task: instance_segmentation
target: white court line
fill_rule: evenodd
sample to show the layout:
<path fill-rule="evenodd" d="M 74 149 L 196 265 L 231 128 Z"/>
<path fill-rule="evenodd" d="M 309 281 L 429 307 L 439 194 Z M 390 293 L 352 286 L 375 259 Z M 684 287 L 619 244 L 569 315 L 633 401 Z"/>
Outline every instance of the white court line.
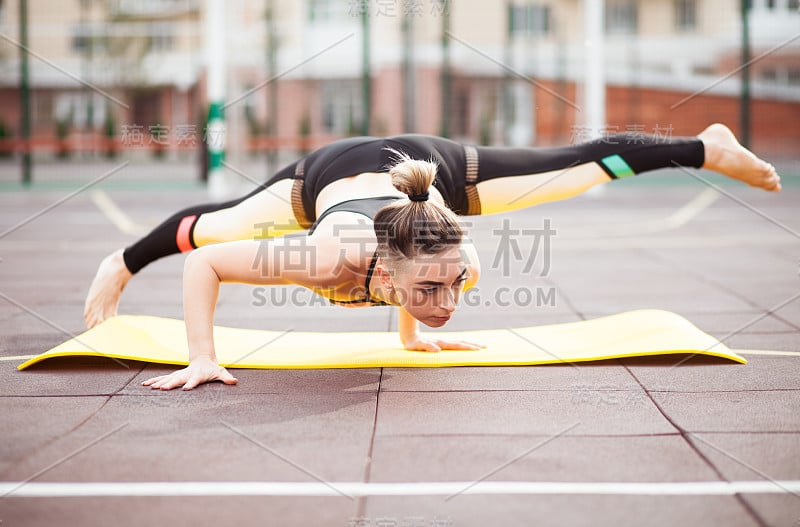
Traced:
<path fill-rule="evenodd" d="M 162 496 L 321 496 L 340 497 L 344 494 L 352 497 L 367 496 L 429 496 L 461 494 L 500 495 L 613 495 L 706 496 L 744 494 L 795 494 L 800 491 L 800 480 L 761 481 L 706 482 L 499 482 L 412 482 L 390 483 L 338 482 L 325 483 L 315 482 L 101 482 L 44 483 L 0 482 L 0 497 L 59 497 Z"/>
<path fill-rule="evenodd" d="M 676 211 L 671 215 L 663 220 L 664 230 L 677 228 L 686 224 L 707 208 L 719 198 L 719 194 L 716 190 L 707 187 L 694 198 L 680 209 Z"/>
<path fill-rule="evenodd" d="M 106 192 L 100 189 L 95 189 L 90 194 L 90 199 L 100 210 L 122 233 L 132 235 L 141 235 L 146 234 L 147 229 L 131 220 L 129 216 L 122 211 Z"/>
<path fill-rule="evenodd" d="M 751 355 L 779 356 L 793 356 L 800 357 L 800 351 L 783 351 L 775 350 L 777 351 L 763 350 L 731 350 L 738 354 Z"/>
<path fill-rule="evenodd" d="M 636 222 L 634 225 L 627 224 L 617 225 L 613 224 L 605 225 L 600 229 L 592 229 L 595 225 L 577 231 L 583 232 L 588 231 L 593 234 L 588 238 L 594 238 L 598 236 L 631 236 L 664 232 L 676 229 L 687 224 L 716 201 L 719 197 L 719 193 L 711 188 L 706 188 L 680 208 L 664 218 Z"/>
<path fill-rule="evenodd" d="M 18 356 L 0 356 L 0 361 L 9 361 L 24 360 L 28 360 L 37 356 L 39 355 L 20 355 Z"/>

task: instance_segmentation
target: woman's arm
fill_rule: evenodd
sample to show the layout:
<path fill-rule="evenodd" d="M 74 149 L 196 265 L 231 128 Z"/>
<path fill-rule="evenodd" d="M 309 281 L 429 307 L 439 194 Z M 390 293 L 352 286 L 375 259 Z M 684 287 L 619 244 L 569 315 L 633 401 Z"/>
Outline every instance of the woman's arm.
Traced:
<path fill-rule="evenodd" d="M 401 341 L 406 348 L 407 349 L 415 349 L 413 346 L 420 337 L 419 334 L 419 322 L 405 310 L 402 306 L 398 306 L 399 313 L 398 316 L 398 330 Z M 428 350 L 431 351 L 439 351 L 437 350 Z"/>
<path fill-rule="evenodd" d="M 306 236 L 303 243 L 289 243 L 286 238 L 238 241 L 205 246 L 194 251 L 188 255 L 184 269 L 183 286 L 184 315 L 186 326 L 190 363 L 188 367 L 170 374 L 149 379 L 142 384 L 157 389 L 169 390 L 181 386 L 187 390 L 205 382 L 220 380 L 227 384 L 234 384 L 238 381 L 224 368 L 218 365 L 214 348 L 213 333 L 214 312 L 221 282 L 235 282 L 266 285 L 295 284 L 311 287 L 329 287 L 335 278 L 329 271 L 332 251 L 320 245 L 319 241 Z M 280 264 L 288 260 L 294 264 L 285 268 Z"/>
<path fill-rule="evenodd" d="M 183 280 L 183 302 L 190 363 L 187 367 L 167 375 L 155 377 L 144 381 L 143 385 L 156 389 L 169 390 L 182 386 L 184 390 L 190 390 L 200 384 L 216 380 L 220 380 L 226 384 L 235 384 L 239 381 L 217 363 L 213 338 L 213 319 L 221 281 L 206 251 L 197 250 L 187 256 L 184 267 Z"/>
<path fill-rule="evenodd" d="M 194 252 L 187 257 L 184 268 L 183 279 L 183 295 L 184 317 L 186 326 L 190 363 L 201 356 L 216 362 L 216 357 L 213 338 L 213 323 L 215 308 L 217 301 L 221 279 L 215 270 L 212 262 L 204 252 Z"/>

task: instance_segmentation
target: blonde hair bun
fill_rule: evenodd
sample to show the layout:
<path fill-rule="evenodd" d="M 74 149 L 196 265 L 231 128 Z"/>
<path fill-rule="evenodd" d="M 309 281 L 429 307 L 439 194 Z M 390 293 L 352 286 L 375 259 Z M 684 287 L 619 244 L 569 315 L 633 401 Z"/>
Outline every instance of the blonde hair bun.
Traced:
<path fill-rule="evenodd" d="M 406 154 L 395 150 L 390 150 L 395 154 L 397 162 L 388 170 L 391 177 L 392 183 L 395 188 L 413 198 L 412 201 L 423 201 L 427 200 L 428 190 L 433 183 L 437 174 L 438 166 L 435 162 L 413 159 Z"/>
<path fill-rule="evenodd" d="M 374 228 L 378 244 L 378 254 L 391 266 L 395 266 L 417 254 L 436 254 L 460 243 L 463 233 L 455 213 L 440 202 L 433 200 L 428 200 L 429 190 L 437 174 L 438 166 L 437 162 L 412 159 L 406 154 L 393 149 L 389 149 L 395 156 L 396 163 L 389 170 L 393 186 L 408 196 L 410 201 L 401 200 L 388 204 L 378 211 L 374 219 Z"/>

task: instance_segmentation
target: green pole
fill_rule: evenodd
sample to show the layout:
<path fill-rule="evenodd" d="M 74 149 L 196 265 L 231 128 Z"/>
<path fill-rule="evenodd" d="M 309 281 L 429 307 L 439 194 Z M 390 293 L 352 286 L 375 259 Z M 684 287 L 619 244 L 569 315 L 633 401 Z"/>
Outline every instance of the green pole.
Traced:
<path fill-rule="evenodd" d="M 451 92 L 452 78 L 450 48 L 450 15 L 449 11 L 450 7 L 449 3 L 446 3 L 442 14 L 442 60 L 441 83 L 441 106 L 442 110 L 441 121 L 441 137 L 450 137 Z"/>
<path fill-rule="evenodd" d="M 514 121 L 513 100 L 512 86 L 513 82 L 510 72 L 506 69 L 503 78 L 503 116 L 505 137 L 504 138 L 506 144 L 510 144 L 511 138 L 511 128 Z M 514 5 L 508 0 L 505 2 L 506 16 L 505 55 L 504 59 L 506 64 L 513 67 L 512 44 Z"/>
<path fill-rule="evenodd" d="M 268 77 L 273 78 L 277 73 L 277 51 L 278 41 L 276 33 L 275 16 L 275 2 L 272 0 L 267 0 L 267 9 L 266 16 L 268 37 L 267 42 L 268 42 L 267 57 Z M 278 88 L 277 79 L 268 86 L 268 111 L 269 117 L 267 121 L 267 136 L 273 139 L 277 138 L 278 120 Z M 269 149 L 267 155 L 268 169 L 268 173 L 274 170 L 277 162 L 277 149 Z"/>
<path fill-rule="evenodd" d="M 225 187 L 224 168 L 223 164 L 225 157 L 225 135 L 224 104 L 226 81 L 225 77 L 227 68 L 225 50 L 226 13 L 224 0 L 206 0 L 206 25 L 207 90 L 209 105 L 206 128 L 206 140 L 208 151 L 208 183 L 211 194 L 224 193 Z"/>
<path fill-rule="evenodd" d="M 416 128 L 415 87 L 415 67 L 413 53 L 414 42 L 413 41 L 413 31 L 412 14 L 408 12 L 403 15 L 401 29 L 403 41 L 403 54 L 402 73 L 403 95 L 403 129 L 404 133 L 414 133 Z"/>
<path fill-rule="evenodd" d="M 218 100 L 212 100 L 209 104 L 209 109 L 207 119 L 208 170 L 208 177 L 211 178 L 215 173 L 218 174 L 222 172 L 224 159 L 224 135 L 225 131 L 224 108 L 222 101 Z"/>
<path fill-rule="evenodd" d="M 371 109 L 371 76 L 370 53 L 370 38 L 369 15 L 368 4 L 365 2 L 361 15 L 362 31 L 362 98 L 363 116 L 361 130 L 361 135 L 368 136 L 370 133 Z"/>
<path fill-rule="evenodd" d="M 21 118 L 20 127 L 23 144 L 22 163 L 22 183 L 25 185 L 31 185 L 31 166 L 32 162 L 30 149 L 31 129 L 30 97 L 29 88 L 28 39 L 27 0 L 20 0 L 19 8 L 20 42 L 20 83 L 21 105 Z"/>
<path fill-rule="evenodd" d="M 740 0 L 741 18 L 742 23 L 741 44 L 741 61 L 742 65 L 741 76 L 740 111 L 740 140 L 742 145 L 749 149 L 750 141 L 751 115 L 750 78 L 750 70 L 749 65 L 751 58 L 749 31 L 749 0 Z"/>
<path fill-rule="evenodd" d="M 89 30 L 88 10 L 90 6 L 88 0 L 81 0 L 80 5 L 80 24 L 84 46 L 81 64 L 81 70 L 82 77 L 85 81 L 89 81 L 91 76 L 91 66 L 93 47 L 93 35 Z M 86 100 L 86 126 L 85 131 L 90 134 L 89 142 L 94 141 L 92 136 L 94 119 L 93 93 L 90 87 L 86 84 L 83 85 L 83 94 Z M 93 149 L 90 148 L 84 153 L 90 156 L 93 154 Z M 87 141 L 83 136 L 82 142 Z"/>

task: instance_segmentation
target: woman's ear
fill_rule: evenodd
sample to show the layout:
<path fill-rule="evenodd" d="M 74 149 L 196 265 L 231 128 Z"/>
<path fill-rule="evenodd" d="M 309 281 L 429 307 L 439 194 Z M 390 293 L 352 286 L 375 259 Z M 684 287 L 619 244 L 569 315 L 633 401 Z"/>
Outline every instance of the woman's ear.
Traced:
<path fill-rule="evenodd" d="M 378 277 L 383 288 L 390 291 L 394 289 L 394 285 L 393 278 L 391 273 L 388 269 L 383 262 L 381 258 L 378 258 L 375 268 L 374 272 Z"/>

